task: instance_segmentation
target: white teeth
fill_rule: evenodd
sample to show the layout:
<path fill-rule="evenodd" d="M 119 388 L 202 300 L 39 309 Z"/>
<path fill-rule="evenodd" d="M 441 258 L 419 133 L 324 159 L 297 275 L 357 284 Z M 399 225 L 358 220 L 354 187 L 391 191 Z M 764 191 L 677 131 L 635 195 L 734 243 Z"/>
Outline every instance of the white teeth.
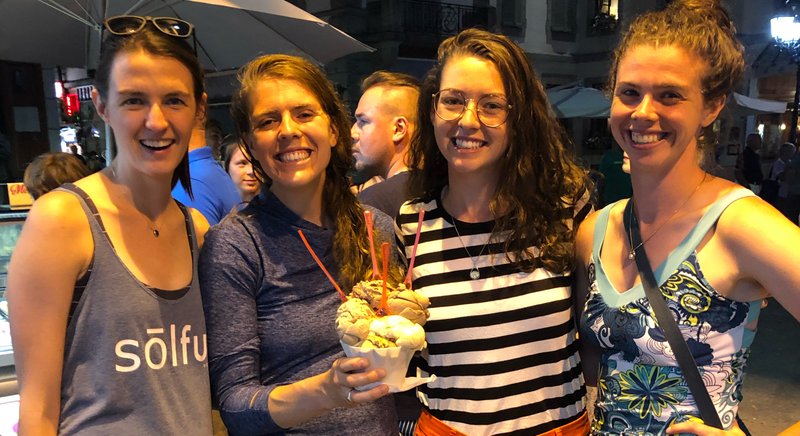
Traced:
<path fill-rule="evenodd" d="M 479 140 L 458 139 L 454 139 L 454 143 L 456 148 L 467 149 L 476 149 L 482 146 L 484 142 Z"/>
<path fill-rule="evenodd" d="M 640 134 L 635 132 L 631 132 L 631 138 L 634 143 L 638 143 L 640 144 L 658 142 L 661 138 L 661 134 Z"/>
<path fill-rule="evenodd" d="M 306 150 L 298 150 L 278 155 L 278 160 L 282 162 L 294 162 L 306 159 L 310 156 L 310 152 Z"/>
<path fill-rule="evenodd" d="M 151 149 L 160 149 L 165 148 L 171 145 L 173 141 L 169 139 L 164 139 L 160 140 L 141 140 L 140 143 L 144 146 Z"/>

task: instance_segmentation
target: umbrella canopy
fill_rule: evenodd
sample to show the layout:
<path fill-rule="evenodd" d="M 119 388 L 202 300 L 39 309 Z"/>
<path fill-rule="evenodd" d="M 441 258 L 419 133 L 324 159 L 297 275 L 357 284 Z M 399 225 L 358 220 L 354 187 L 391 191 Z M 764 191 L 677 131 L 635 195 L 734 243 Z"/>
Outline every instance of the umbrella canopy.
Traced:
<path fill-rule="evenodd" d="M 323 64 L 351 53 L 375 50 L 318 18 L 283 0 L 113 0 L 0 0 L 0 59 L 6 60 L 41 63 L 47 66 L 52 65 L 93 68 L 98 54 L 101 23 L 105 17 L 128 14 L 137 15 L 178 17 L 195 25 L 199 59 L 207 69 L 217 71 L 237 68 L 259 54 L 282 53 L 304 56 Z"/>
<path fill-rule="evenodd" d="M 602 91 L 593 88 L 578 86 L 573 86 L 565 88 L 558 87 L 547 90 L 547 96 L 558 118 L 609 118 L 610 110 L 611 103 Z"/>
<path fill-rule="evenodd" d="M 733 107 L 740 116 L 747 116 L 771 113 L 785 113 L 787 108 L 787 103 L 785 102 L 761 99 L 750 97 L 734 92 L 732 94 L 733 98 L 729 101 Z"/>

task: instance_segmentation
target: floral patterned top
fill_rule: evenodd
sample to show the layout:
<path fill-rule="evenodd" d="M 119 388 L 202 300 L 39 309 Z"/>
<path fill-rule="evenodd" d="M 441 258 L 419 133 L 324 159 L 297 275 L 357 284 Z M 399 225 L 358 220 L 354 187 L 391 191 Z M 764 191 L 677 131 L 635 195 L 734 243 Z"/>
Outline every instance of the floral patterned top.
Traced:
<path fill-rule="evenodd" d="M 599 213 L 595 229 L 592 258 L 589 267 L 590 290 L 581 319 L 581 336 L 599 346 L 602 351 L 598 379 L 598 395 L 592 432 L 597 435 L 662 435 L 672 423 L 700 417 L 695 402 L 672 351 L 655 318 L 641 284 L 623 292 L 616 290 L 605 274 L 600 256 L 611 204 Z M 654 272 L 661 291 L 687 342 L 723 424 L 727 429 L 734 424 L 740 398 L 744 368 L 755 332 L 746 327 L 756 320 L 760 311 L 760 301 L 745 303 L 731 300 L 719 294 L 705 279 L 697 258 L 696 248 L 728 205 L 736 200 L 754 194 L 743 189 L 732 192 L 712 205 L 695 227 Z"/>

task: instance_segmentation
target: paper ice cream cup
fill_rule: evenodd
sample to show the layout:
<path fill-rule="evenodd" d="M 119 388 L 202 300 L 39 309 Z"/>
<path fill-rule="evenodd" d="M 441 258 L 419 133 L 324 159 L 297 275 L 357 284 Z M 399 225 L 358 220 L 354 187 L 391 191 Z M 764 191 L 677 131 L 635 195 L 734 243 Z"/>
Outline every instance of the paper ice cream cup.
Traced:
<path fill-rule="evenodd" d="M 354 347 L 340 341 L 346 356 L 349 357 L 363 357 L 370 361 L 370 368 L 383 368 L 386 372 L 386 376 L 379 382 L 357 387 L 357 390 L 362 391 L 371 389 L 381 384 L 385 384 L 389 386 L 391 392 L 395 393 L 405 391 L 425 383 L 435 380 L 435 376 L 425 377 L 406 377 L 408 365 L 416 350 L 401 347 L 383 348 L 368 348 Z"/>

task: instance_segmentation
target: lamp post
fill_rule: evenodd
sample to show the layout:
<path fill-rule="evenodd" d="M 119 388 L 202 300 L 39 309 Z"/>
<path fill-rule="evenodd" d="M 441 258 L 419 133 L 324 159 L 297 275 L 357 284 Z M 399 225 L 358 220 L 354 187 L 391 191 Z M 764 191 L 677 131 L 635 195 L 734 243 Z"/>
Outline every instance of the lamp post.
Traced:
<path fill-rule="evenodd" d="M 778 46 L 783 50 L 787 51 L 796 67 L 796 85 L 789 135 L 789 141 L 796 144 L 797 134 L 798 111 L 800 104 L 800 23 L 798 15 L 800 12 L 800 0 L 786 0 L 784 3 L 784 8 L 772 18 L 770 22 L 771 34 Z"/>

